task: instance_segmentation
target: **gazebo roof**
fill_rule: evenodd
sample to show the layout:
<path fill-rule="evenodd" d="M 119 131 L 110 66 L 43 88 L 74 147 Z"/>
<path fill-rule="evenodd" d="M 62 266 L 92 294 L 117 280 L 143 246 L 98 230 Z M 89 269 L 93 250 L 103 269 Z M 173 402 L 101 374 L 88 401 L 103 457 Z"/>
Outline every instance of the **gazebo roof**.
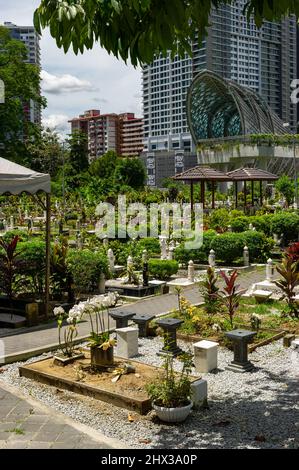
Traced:
<path fill-rule="evenodd" d="M 49 194 L 51 191 L 51 183 L 50 176 L 47 174 L 38 173 L 25 167 L 19 165 L 6 159 L 0 158 L 0 194 L 4 194 L 7 193 L 15 195 L 25 192 L 32 194 L 35 194 L 40 191 L 45 192 Z"/>
<path fill-rule="evenodd" d="M 229 181 L 228 176 L 224 173 L 208 166 L 199 166 L 192 168 L 181 173 L 173 177 L 173 179 L 181 181 Z"/>
<path fill-rule="evenodd" d="M 274 181 L 279 179 L 280 178 L 276 175 L 264 170 L 255 168 L 240 168 L 228 173 L 227 174 L 230 180 L 237 181 Z"/>

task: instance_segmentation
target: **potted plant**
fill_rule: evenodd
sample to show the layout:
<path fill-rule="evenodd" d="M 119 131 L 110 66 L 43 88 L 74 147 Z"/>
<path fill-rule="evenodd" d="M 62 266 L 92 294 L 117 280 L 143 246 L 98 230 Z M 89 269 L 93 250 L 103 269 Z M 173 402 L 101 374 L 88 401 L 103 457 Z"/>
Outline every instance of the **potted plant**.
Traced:
<path fill-rule="evenodd" d="M 58 355 L 55 355 L 54 360 L 55 363 L 61 365 L 65 365 L 69 364 L 73 362 L 77 359 L 84 357 L 84 354 L 81 352 L 75 351 L 75 340 L 78 335 L 77 324 L 81 319 L 83 314 L 83 310 L 80 305 L 76 305 L 69 311 L 68 315 L 65 311 L 62 306 L 54 308 L 54 314 L 57 320 L 58 327 L 59 347 L 62 354 Z M 64 341 L 62 344 L 61 338 L 61 334 L 63 325 L 66 320 L 67 324 L 64 330 Z"/>
<path fill-rule="evenodd" d="M 191 411 L 193 404 L 190 398 L 191 392 L 191 384 L 190 377 L 191 369 L 193 364 L 192 355 L 188 353 L 184 353 L 177 358 L 183 363 L 181 372 L 177 373 L 174 370 L 174 357 L 169 354 L 166 355 L 163 366 L 164 370 L 163 377 L 160 377 L 155 381 L 149 384 L 146 388 L 148 394 L 152 401 L 152 406 L 161 421 L 172 423 L 185 421 Z"/>
<path fill-rule="evenodd" d="M 116 305 L 118 294 L 114 293 L 110 293 L 106 295 L 97 296 L 85 302 L 84 313 L 89 315 L 90 322 L 92 331 L 91 331 L 89 344 L 91 353 L 91 365 L 96 368 L 107 367 L 112 366 L 114 362 L 114 347 L 116 343 L 115 339 L 110 339 L 110 323 L 109 308 L 113 307 Z"/>

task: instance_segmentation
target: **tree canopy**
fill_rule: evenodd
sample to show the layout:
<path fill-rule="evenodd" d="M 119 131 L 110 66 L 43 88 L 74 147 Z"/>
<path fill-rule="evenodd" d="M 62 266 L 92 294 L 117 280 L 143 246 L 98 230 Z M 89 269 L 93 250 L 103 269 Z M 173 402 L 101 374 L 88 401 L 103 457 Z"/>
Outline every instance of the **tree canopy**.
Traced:
<path fill-rule="evenodd" d="M 170 50 L 173 55 L 191 54 L 190 42 L 198 36 L 200 41 L 207 32 L 211 8 L 236 3 L 236 0 L 104 0 L 42 0 L 34 15 L 34 24 L 39 33 L 49 25 L 51 34 L 56 41 L 59 48 L 63 47 L 66 53 L 72 45 L 75 54 L 83 53 L 85 49 L 91 49 L 96 41 L 111 54 L 126 61 L 130 59 L 133 65 L 144 64 L 151 64 L 156 54 L 166 55 Z M 248 0 L 245 7 L 244 12 L 248 19 L 253 16 L 257 26 L 261 27 L 265 20 L 279 20 L 282 16 L 294 14 L 299 18 L 299 0 Z"/>
<path fill-rule="evenodd" d="M 5 87 L 5 103 L 0 104 L 0 141 L 2 156 L 11 159 L 16 160 L 22 163 L 27 152 L 25 144 L 32 139 L 37 138 L 40 130 L 38 125 L 31 122 L 26 118 L 25 108 L 31 100 L 43 107 L 46 105 L 45 99 L 40 96 L 40 71 L 38 67 L 32 64 L 26 63 L 28 52 L 26 46 L 20 41 L 12 39 L 7 28 L 0 26 L 0 79 L 3 80 Z"/>

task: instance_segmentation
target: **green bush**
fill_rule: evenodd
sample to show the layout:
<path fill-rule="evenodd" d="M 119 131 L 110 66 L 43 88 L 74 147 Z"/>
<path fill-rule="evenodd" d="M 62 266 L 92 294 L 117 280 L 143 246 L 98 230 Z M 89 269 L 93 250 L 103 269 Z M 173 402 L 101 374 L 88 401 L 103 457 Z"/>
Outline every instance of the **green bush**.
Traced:
<path fill-rule="evenodd" d="M 20 258 L 22 262 L 22 267 L 20 270 L 20 274 L 28 278 L 30 284 L 26 289 L 38 294 L 42 294 L 44 290 L 45 278 L 46 256 L 46 245 L 44 241 L 35 240 L 37 241 L 22 242 L 18 244 L 18 250 L 20 253 Z"/>
<path fill-rule="evenodd" d="M 247 231 L 249 228 L 250 220 L 248 217 L 244 216 L 240 217 L 238 217 L 231 220 L 231 223 L 232 231 L 238 233 Z"/>
<path fill-rule="evenodd" d="M 299 215 L 295 213 L 283 212 L 285 213 L 274 215 L 271 220 L 271 234 L 276 234 L 279 236 L 283 236 L 283 240 L 285 245 L 289 244 L 290 242 L 298 240 L 299 228 Z"/>
<path fill-rule="evenodd" d="M 9 242 L 16 236 L 20 237 L 19 238 L 19 242 L 23 242 L 28 241 L 29 237 L 28 232 L 24 230 L 14 229 L 16 230 L 7 231 L 2 237 L 2 238 L 5 242 Z"/>
<path fill-rule="evenodd" d="M 252 217 L 250 218 L 250 222 L 251 222 L 258 232 L 262 232 L 267 236 L 273 235 L 272 234 L 271 229 L 271 223 L 274 216 L 273 214 L 264 214 L 266 215 L 261 215 Z"/>
<path fill-rule="evenodd" d="M 223 209 L 218 209 L 213 211 L 210 217 L 210 225 L 211 229 L 213 229 L 217 231 L 225 231 L 230 223 L 230 217 L 229 213 L 226 209 L 222 208 Z"/>
<path fill-rule="evenodd" d="M 258 261 L 262 262 L 268 259 L 270 254 L 271 249 L 274 247 L 274 240 L 270 238 L 267 238 L 265 234 L 260 232 L 254 231 L 246 231 L 241 234 L 243 241 L 243 247 L 247 246 L 249 250 L 250 260 L 251 262 Z"/>
<path fill-rule="evenodd" d="M 150 257 L 151 256 L 156 254 L 160 254 L 161 252 L 159 240 L 155 238 L 143 238 L 145 239 L 141 239 L 138 243 L 138 246 L 142 251 L 147 250 Z"/>
<path fill-rule="evenodd" d="M 190 260 L 199 263 L 207 263 L 209 254 L 210 253 L 212 240 L 217 237 L 217 233 L 213 230 L 209 230 L 203 233 L 203 244 L 200 248 L 193 250 L 189 250 L 185 249 L 185 244 L 181 244 L 180 246 L 176 248 L 174 255 L 176 260 L 180 263 L 187 265 Z"/>
<path fill-rule="evenodd" d="M 241 234 L 235 233 L 225 233 L 214 238 L 211 243 L 211 249 L 215 250 L 216 259 L 221 261 L 225 264 L 230 264 L 238 258 L 242 257 L 243 253 L 244 246 L 244 242 Z"/>
<path fill-rule="evenodd" d="M 166 280 L 178 272 L 179 266 L 178 262 L 175 260 L 160 260 L 152 259 L 150 260 L 149 261 L 149 273 L 154 277 L 161 280 Z"/>
<path fill-rule="evenodd" d="M 101 252 L 96 252 L 86 249 L 84 250 L 70 250 L 67 256 L 67 268 L 73 279 L 75 290 L 78 292 L 90 293 L 95 291 L 98 286 L 101 273 L 103 273 L 108 276 L 108 263 L 106 255 Z"/>

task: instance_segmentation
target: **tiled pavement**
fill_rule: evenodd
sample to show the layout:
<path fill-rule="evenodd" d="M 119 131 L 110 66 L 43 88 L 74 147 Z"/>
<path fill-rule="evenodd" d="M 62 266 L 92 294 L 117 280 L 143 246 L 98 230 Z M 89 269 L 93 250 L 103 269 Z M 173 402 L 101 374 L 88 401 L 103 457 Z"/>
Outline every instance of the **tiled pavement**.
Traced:
<path fill-rule="evenodd" d="M 103 449 L 124 448 L 124 445 L 113 439 L 109 439 L 92 429 L 74 422 L 74 421 L 39 403 L 34 400 L 23 397 L 18 391 L 0 381 L 0 449 Z"/>
<path fill-rule="evenodd" d="M 49 328 L 44 330 L 34 331 L 12 336 L 8 336 L 4 338 L 0 338 L 0 364 L 4 362 L 1 358 L 1 349 L 4 349 L 5 356 L 13 355 L 21 353 L 25 351 L 36 350 L 36 356 L 43 350 L 53 350 L 57 343 L 57 328 Z M 168 312 L 177 307 L 177 295 L 173 294 L 168 294 L 161 296 L 157 296 L 143 300 L 138 301 L 134 304 L 121 307 L 115 310 L 130 311 L 137 313 L 150 313 L 157 315 Z M 264 280 L 265 276 L 265 269 L 262 268 L 251 272 L 244 272 L 240 277 L 240 284 L 242 288 L 247 288 L 253 283 Z M 202 300 L 197 285 L 196 287 L 186 288 L 183 295 L 193 304 L 199 304 Z M 89 322 L 80 323 L 79 330 L 80 337 L 84 338 L 88 336 L 90 332 Z"/>

